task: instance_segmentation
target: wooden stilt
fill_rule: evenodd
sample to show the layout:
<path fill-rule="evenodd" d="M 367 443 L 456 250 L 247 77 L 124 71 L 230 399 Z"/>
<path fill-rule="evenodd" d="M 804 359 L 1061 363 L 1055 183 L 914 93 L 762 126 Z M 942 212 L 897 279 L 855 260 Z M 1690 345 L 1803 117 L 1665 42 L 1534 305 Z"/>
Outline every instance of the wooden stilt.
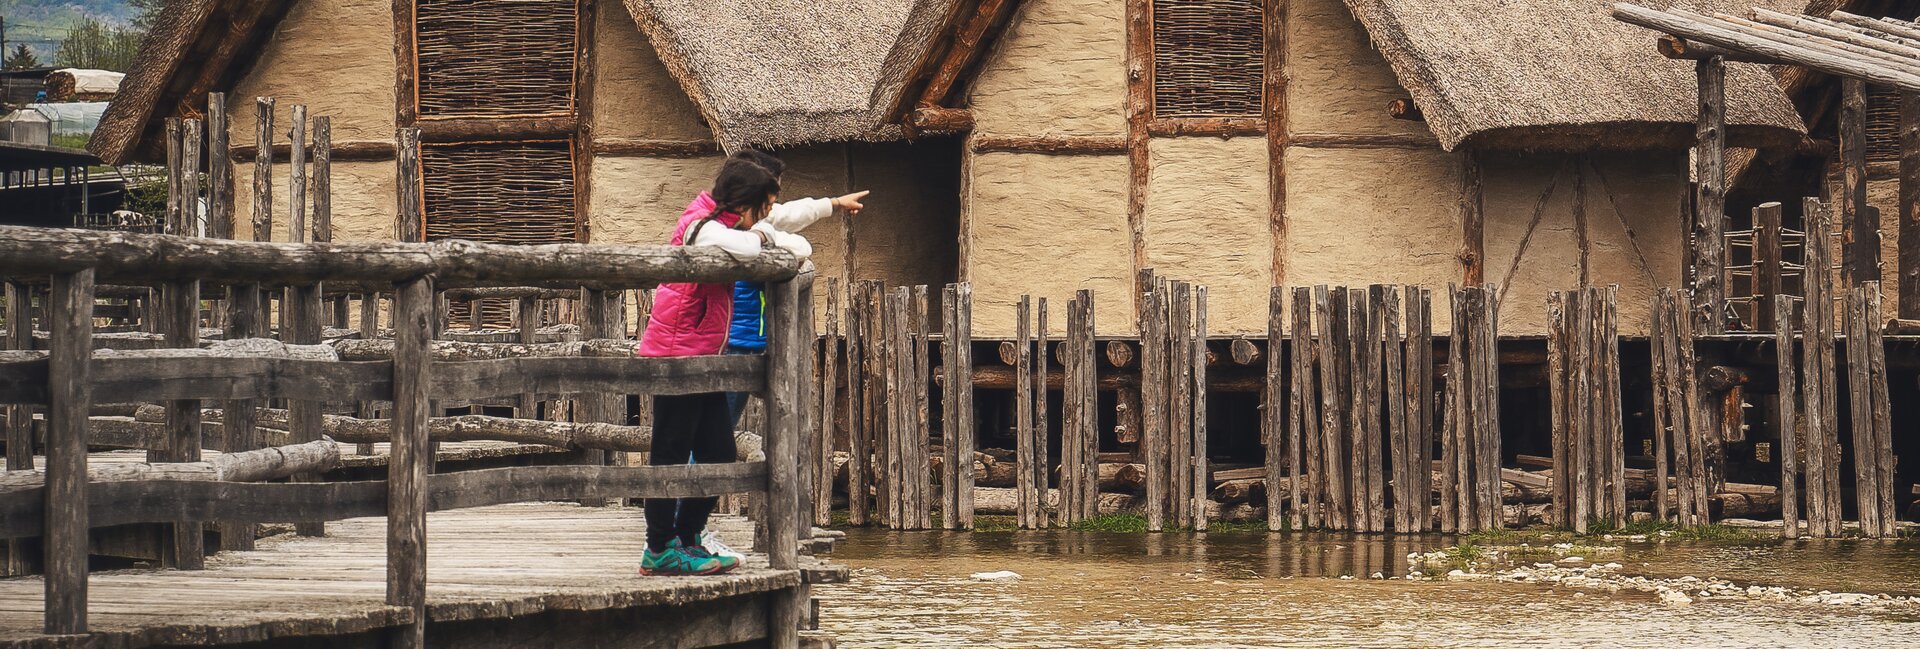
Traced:
<path fill-rule="evenodd" d="M 1285 323 L 1283 308 L 1286 293 L 1282 287 L 1270 287 L 1265 381 L 1262 395 L 1261 426 L 1266 485 L 1279 485 L 1290 469 L 1295 477 L 1292 481 L 1293 508 L 1283 515 L 1287 495 L 1274 488 L 1267 489 L 1267 522 L 1269 531 L 1300 528 L 1298 495 L 1301 490 L 1301 482 L 1297 477 L 1299 444 L 1297 436 L 1290 440 L 1286 437 L 1290 430 L 1288 416 L 1297 417 L 1297 410 L 1287 401 L 1282 349 Z M 1289 454 L 1295 457 L 1289 463 Z"/>
<path fill-rule="evenodd" d="M 1840 500 L 1837 389 L 1835 377 L 1831 262 L 1828 253 L 1831 237 L 1831 209 L 1814 198 L 1803 202 L 1803 216 L 1806 221 L 1804 251 L 1805 332 L 1802 345 L 1805 417 L 1807 512 L 1810 533 L 1816 537 L 1838 536 L 1842 528 Z"/>
<path fill-rule="evenodd" d="M 1449 291 L 1451 322 L 1448 344 L 1448 366 L 1445 385 L 1444 432 L 1442 439 L 1440 525 L 1442 533 L 1453 533 L 1461 530 L 1465 523 L 1463 513 L 1471 507 L 1470 490 L 1463 488 L 1466 481 L 1466 455 L 1463 448 L 1468 419 L 1464 412 L 1466 405 L 1466 373 L 1465 352 L 1467 323 L 1462 291 L 1450 284 Z"/>
<path fill-rule="evenodd" d="M 930 305 L 927 285 L 913 286 L 911 309 L 913 363 L 910 384 L 913 391 L 912 398 L 915 405 L 913 424 L 910 429 L 913 433 L 910 473 L 913 489 L 914 529 L 928 529 L 932 527 L 931 511 L 933 499 L 930 468 L 931 440 L 930 399 L 930 326 L 928 320 Z"/>
<path fill-rule="evenodd" d="M 1194 288 L 1194 335 L 1192 399 L 1192 485 L 1191 502 L 1192 526 L 1196 531 L 1205 532 L 1208 527 L 1207 510 L 1209 487 L 1208 427 L 1207 416 L 1207 320 L 1208 292 L 1205 285 Z"/>
<path fill-rule="evenodd" d="M 1171 367 L 1169 371 L 1171 386 L 1171 437 L 1169 469 L 1172 503 L 1170 508 L 1173 520 L 1191 524 L 1193 434 L 1192 419 L 1194 352 L 1192 326 L 1192 288 L 1190 284 L 1176 281 L 1172 285 L 1172 302 L 1170 308 Z"/>
<path fill-rule="evenodd" d="M 871 313 L 868 309 L 868 284 L 850 281 L 847 287 L 847 345 L 848 360 L 846 378 L 848 437 L 850 459 L 848 463 L 848 520 L 851 525 L 868 525 L 872 499 L 870 481 L 873 449 L 870 444 L 872 426 L 867 389 L 871 370 Z"/>
<path fill-rule="evenodd" d="M 1320 366 L 1321 370 L 1322 466 L 1326 475 L 1323 492 L 1327 518 L 1326 527 L 1333 529 L 1351 529 L 1350 502 L 1347 480 L 1347 430 L 1345 414 L 1349 407 L 1345 389 L 1346 377 L 1341 368 L 1345 365 L 1347 316 L 1346 293 L 1344 288 L 1330 289 L 1318 285 L 1315 289 L 1315 315 L 1319 325 Z"/>
<path fill-rule="evenodd" d="M 1797 407 L 1799 396 L 1794 337 L 1796 327 L 1794 302 L 1791 296 L 1777 294 L 1773 302 L 1778 386 L 1778 431 L 1780 479 L 1779 492 L 1782 511 L 1782 538 L 1798 538 L 1800 532 L 1800 506 L 1798 481 L 1800 465 L 1800 427 Z M 1663 492 L 1656 492 L 1663 504 L 1665 500 Z M 1656 487 L 1664 488 L 1664 478 Z"/>
<path fill-rule="evenodd" d="M 955 352 L 950 363 L 958 369 L 953 384 L 957 387 L 953 404 L 956 415 L 954 426 L 958 451 L 955 515 L 959 518 L 958 528 L 965 530 L 973 530 L 975 513 L 974 490 L 976 478 L 972 459 L 977 448 L 974 403 L 971 312 L 972 304 L 970 284 L 962 282 L 955 286 L 956 300 L 954 334 L 950 339 Z M 828 454 L 829 467 L 832 457 Z"/>
<path fill-rule="evenodd" d="M 1573 526 L 1573 500 L 1571 486 L 1572 446 L 1569 442 L 1574 428 L 1569 425 L 1571 400 L 1568 382 L 1568 292 L 1554 291 L 1548 294 L 1547 309 L 1548 319 L 1547 340 L 1549 391 L 1551 416 L 1550 425 L 1551 434 L 1553 523 L 1556 527 L 1569 528 Z"/>
<path fill-rule="evenodd" d="M 1030 296 L 1022 295 L 1017 306 L 1015 378 L 1017 523 L 1024 529 L 1036 529 L 1040 527 L 1035 513 L 1043 501 L 1045 484 L 1037 481 L 1045 474 L 1036 468 L 1033 398 L 1032 345 L 1029 328 L 1032 320 Z"/>
<path fill-rule="evenodd" d="M 1083 519 L 1098 515 L 1099 492 L 1098 485 L 1099 421 L 1098 412 L 1098 367 L 1095 341 L 1097 326 L 1093 292 L 1089 289 L 1082 289 L 1077 292 L 1081 313 L 1081 334 L 1077 355 L 1081 377 L 1077 395 L 1081 402 L 1081 419 L 1078 437 L 1081 448 L 1079 452 L 1080 494 Z"/>
<path fill-rule="evenodd" d="M 1050 425 L 1048 411 L 1048 392 L 1046 378 L 1048 371 L 1049 341 L 1048 303 L 1046 297 L 1038 297 L 1034 303 L 1035 333 L 1035 346 L 1031 360 L 1033 375 L 1033 435 L 1034 461 L 1033 468 L 1037 490 L 1035 520 L 1037 528 L 1046 528 L 1059 522 L 1060 511 L 1049 511 L 1046 506 L 1052 462 L 1050 456 Z"/>
<path fill-rule="evenodd" d="M 1408 320 L 1409 345 L 1408 362 L 1409 436 L 1412 448 L 1410 455 L 1412 479 L 1418 485 L 1430 485 L 1433 442 L 1433 360 L 1431 290 L 1408 285 L 1407 296 L 1409 301 Z M 1417 493 L 1413 518 L 1415 526 L 1411 531 L 1423 531 L 1431 528 L 1433 502 L 1429 491 L 1423 486 Z"/>
<path fill-rule="evenodd" d="M 1306 287 L 1295 287 L 1293 291 L 1290 349 L 1291 371 L 1289 377 L 1290 419 L 1292 424 L 1290 453 L 1293 503 L 1295 528 L 1320 527 L 1322 506 L 1321 487 L 1325 474 L 1321 464 L 1322 445 L 1319 438 L 1318 392 L 1314 367 L 1319 354 L 1318 345 L 1312 334 L 1313 293 Z"/>
<path fill-rule="evenodd" d="M 1159 282 L 1147 275 L 1143 284 L 1140 333 L 1142 398 L 1147 489 L 1146 513 L 1148 530 L 1156 533 L 1164 529 L 1167 512 L 1169 480 L 1167 465 L 1168 446 L 1167 413 L 1170 408 L 1166 383 L 1167 351 L 1167 317 L 1166 294 L 1160 289 Z"/>
<path fill-rule="evenodd" d="M 1408 373 L 1404 343 L 1401 334 L 1403 304 L 1398 286 L 1385 286 L 1380 316 L 1384 324 L 1383 361 L 1385 388 L 1384 404 L 1387 409 L 1388 454 L 1391 484 L 1393 530 L 1401 534 L 1417 527 L 1413 517 L 1415 499 L 1425 497 L 1429 487 L 1424 479 L 1416 480 L 1411 459 L 1413 449 L 1409 443 L 1408 418 L 1410 410 L 1406 401 L 1406 377 Z"/>

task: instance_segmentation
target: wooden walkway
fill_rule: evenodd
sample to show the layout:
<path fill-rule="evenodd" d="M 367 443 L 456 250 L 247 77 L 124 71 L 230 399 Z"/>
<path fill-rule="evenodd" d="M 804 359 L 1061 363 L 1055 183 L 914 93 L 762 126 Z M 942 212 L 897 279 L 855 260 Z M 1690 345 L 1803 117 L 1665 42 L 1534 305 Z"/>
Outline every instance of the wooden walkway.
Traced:
<path fill-rule="evenodd" d="M 38 577 L 0 581 L 0 647 L 70 647 L 131 648 L 158 645 L 228 644 L 294 636 L 357 634 L 411 623 L 410 609 L 386 605 L 386 521 L 382 518 L 359 518 L 330 523 L 324 538 L 283 536 L 262 540 L 258 550 L 210 555 L 205 571 L 129 570 L 90 574 L 91 636 L 41 635 L 43 583 Z M 590 508 L 561 503 L 526 503 L 429 514 L 427 610 L 430 624 L 534 615 L 552 611 L 584 611 L 679 604 L 793 588 L 801 582 L 800 572 L 770 570 L 765 555 L 754 555 L 735 573 L 718 577 L 661 578 L 636 575 L 643 547 L 644 518 L 638 508 Z M 739 547 L 751 545 L 752 527 L 746 520 L 716 517 L 713 529 Z"/>

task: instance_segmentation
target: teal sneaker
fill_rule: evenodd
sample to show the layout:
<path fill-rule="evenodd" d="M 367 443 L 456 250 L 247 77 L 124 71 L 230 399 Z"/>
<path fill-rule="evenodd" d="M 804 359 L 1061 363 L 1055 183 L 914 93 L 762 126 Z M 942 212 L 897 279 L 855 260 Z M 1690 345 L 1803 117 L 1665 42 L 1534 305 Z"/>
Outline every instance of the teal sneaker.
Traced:
<path fill-rule="evenodd" d="M 722 566 L 718 571 L 700 574 L 718 574 L 733 570 L 740 565 L 740 557 L 736 554 L 718 554 L 701 545 L 691 547 L 683 547 L 682 551 L 691 556 L 703 560 L 711 560 L 719 562 Z"/>
<path fill-rule="evenodd" d="M 733 567 L 701 549 L 698 554 L 690 552 L 676 540 L 665 550 L 657 552 L 649 549 L 644 552 L 640 572 L 642 576 L 683 576 L 719 574 Z"/>

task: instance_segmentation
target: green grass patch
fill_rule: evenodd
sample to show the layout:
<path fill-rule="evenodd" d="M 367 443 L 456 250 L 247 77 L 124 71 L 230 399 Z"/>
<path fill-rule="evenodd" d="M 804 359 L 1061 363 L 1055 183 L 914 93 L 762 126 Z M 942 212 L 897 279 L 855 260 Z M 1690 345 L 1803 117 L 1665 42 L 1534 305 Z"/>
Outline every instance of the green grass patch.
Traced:
<path fill-rule="evenodd" d="M 1091 532 L 1132 533 L 1143 533 L 1147 531 L 1147 522 L 1145 517 L 1137 514 L 1110 514 L 1097 516 L 1070 524 L 1067 529 L 1074 531 Z"/>

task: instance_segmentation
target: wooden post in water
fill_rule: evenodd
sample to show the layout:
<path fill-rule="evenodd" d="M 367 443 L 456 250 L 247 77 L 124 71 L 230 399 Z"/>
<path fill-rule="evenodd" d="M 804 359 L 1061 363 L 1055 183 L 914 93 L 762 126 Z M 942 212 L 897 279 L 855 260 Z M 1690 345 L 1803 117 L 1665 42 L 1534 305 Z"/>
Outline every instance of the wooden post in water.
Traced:
<path fill-rule="evenodd" d="M 1190 505 L 1193 529 L 1202 532 L 1207 531 L 1208 523 L 1206 514 L 1209 491 L 1209 475 L 1207 405 L 1208 398 L 1207 379 L 1207 340 L 1208 336 L 1207 321 L 1208 289 L 1204 285 L 1195 287 L 1193 324 L 1194 328 L 1192 398 L 1192 489 Z M 1091 303 L 1090 295 L 1084 307 L 1088 313 L 1087 319 L 1091 321 Z M 1093 400 L 1088 396 L 1089 407 Z M 1090 339 L 1092 335 L 1090 331 L 1086 335 Z M 1092 501 L 1097 504 L 1097 497 Z"/>
<path fill-rule="evenodd" d="M 1281 286 L 1270 287 L 1269 302 L 1266 367 L 1262 395 L 1261 426 L 1266 485 L 1267 527 L 1269 531 L 1300 528 L 1298 495 L 1303 483 L 1296 477 L 1291 479 L 1289 493 L 1294 496 L 1294 506 L 1288 514 L 1282 514 L 1286 498 L 1277 487 L 1285 476 L 1285 471 L 1295 469 L 1301 464 L 1297 459 L 1289 462 L 1289 452 L 1297 456 L 1299 448 L 1297 438 L 1288 443 L 1288 414 L 1297 416 L 1297 411 L 1285 400 L 1287 395 L 1282 354 L 1286 322 L 1283 310 L 1285 291 Z M 1287 515 L 1293 519 L 1289 526 Z"/>
<path fill-rule="evenodd" d="M 1141 399 L 1144 411 L 1142 443 L 1145 447 L 1145 464 L 1147 471 L 1147 523 L 1149 531 L 1158 532 L 1164 529 L 1170 487 L 1167 465 L 1169 393 L 1166 385 L 1167 349 L 1167 315 L 1166 296 L 1157 280 L 1147 275 L 1141 302 L 1140 347 Z"/>
<path fill-rule="evenodd" d="M 1415 528 L 1412 504 L 1427 493 L 1427 480 L 1416 480 L 1411 459 L 1412 451 L 1408 438 L 1408 405 L 1406 401 L 1406 377 L 1408 373 L 1401 330 L 1403 304 L 1398 286 L 1387 285 L 1382 288 L 1382 302 L 1377 305 L 1378 317 L 1384 324 L 1383 337 L 1384 405 L 1387 410 L 1387 454 L 1392 493 L 1392 530 L 1402 533 Z"/>
<path fill-rule="evenodd" d="M 1080 370 L 1076 395 L 1080 402 L 1081 415 L 1077 437 L 1080 447 L 1077 468 L 1079 475 L 1082 519 L 1091 518 L 1098 514 L 1099 492 L 1098 484 L 1099 452 L 1098 370 L 1096 340 L 1097 324 L 1093 291 L 1089 289 L 1080 289 L 1077 294 L 1081 316 L 1081 333 L 1075 355 Z"/>
<path fill-rule="evenodd" d="M 87 633 L 89 528 L 87 437 L 92 398 L 90 363 L 92 352 L 92 309 L 95 293 L 94 270 L 88 269 L 54 276 L 45 315 L 49 331 L 47 433 L 43 547 L 44 595 L 44 633 L 58 635 Z"/>
<path fill-rule="evenodd" d="M 948 351 L 943 356 L 947 365 L 949 390 L 943 402 L 943 409 L 953 414 L 947 421 L 945 446 L 953 468 L 949 474 L 953 480 L 944 484 L 946 491 L 950 494 L 943 517 L 950 529 L 972 530 L 974 525 L 974 457 L 977 445 L 975 438 L 972 342 L 971 333 L 971 285 L 963 282 L 948 286 L 950 306 L 943 320 L 947 329 L 945 339 Z"/>
<path fill-rule="evenodd" d="M 1348 529 L 1350 524 L 1348 515 L 1349 503 L 1346 479 L 1346 456 L 1342 449 L 1346 446 L 1346 431 L 1344 414 L 1348 407 L 1343 397 L 1345 379 L 1341 370 L 1345 358 L 1346 324 L 1345 288 L 1315 287 L 1314 301 L 1315 319 L 1318 324 L 1318 346 L 1320 374 L 1320 405 L 1322 421 L 1320 432 L 1322 450 L 1321 461 L 1317 466 L 1326 476 L 1318 482 L 1325 488 L 1321 490 L 1324 526 L 1330 529 Z"/>
<path fill-rule="evenodd" d="M 838 414 L 840 340 L 839 329 L 839 297 L 841 293 L 837 276 L 825 279 L 825 330 L 820 343 L 821 362 L 818 380 L 818 417 L 811 456 L 805 459 L 809 467 L 807 471 L 812 487 L 812 524 L 821 527 L 831 526 L 831 506 L 833 493 L 835 432 L 837 428 Z"/>
<path fill-rule="evenodd" d="M 1453 533 L 1461 529 L 1461 511 L 1466 507 L 1462 502 L 1463 465 L 1464 457 L 1462 450 L 1465 369 L 1464 350 L 1466 324 L 1461 293 L 1457 287 L 1449 285 L 1448 294 L 1452 325 L 1449 332 L 1444 415 L 1444 428 L 1442 439 L 1440 518 L 1440 532 Z"/>
<path fill-rule="evenodd" d="M 1897 477 L 1892 435 L 1889 395 L 1889 378 L 1886 365 L 1884 334 L 1881 324 L 1886 322 L 1882 310 L 1882 295 L 1879 281 L 1858 289 L 1863 293 L 1866 330 L 1863 339 L 1868 366 L 1867 378 L 1868 392 L 1872 405 L 1869 411 L 1873 435 L 1869 441 L 1876 470 L 1875 495 L 1880 499 L 1876 509 L 1880 512 L 1879 529 L 1868 533 L 1881 538 L 1895 538 L 1898 534 L 1899 512 L 1894 508 L 1894 482 Z"/>
<path fill-rule="evenodd" d="M 1085 487 L 1081 480 L 1079 469 L 1082 447 L 1080 436 L 1083 415 L 1079 393 L 1082 378 L 1077 356 L 1079 350 L 1079 339 L 1084 330 L 1083 316 L 1078 299 L 1069 299 L 1064 320 L 1066 328 L 1059 352 L 1062 368 L 1062 419 L 1059 466 L 1057 477 L 1059 488 L 1059 506 L 1062 520 L 1067 526 L 1084 519 L 1085 515 L 1081 493 Z M 1044 381 L 1036 379 L 1036 384 L 1044 385 Z"/>
<path fill-rule="evenodd" d="M 905 382 L 901 356 L 907 352 L 904 316 L 908 288 L 899 287 L 893 291 L 884 291 L 882 312 L 884 337 L 885 370 L 887 395 L 882 403 L 887 420 L 882 467 L 882 489 L 884 496 L 883 520 L 889 529 L 904 529 L 902 517 L 904 512 L 901 464 L 902 447 L 906 436 L 904 389 Z"/>
<path fill-rule="evenodd" d="M 1035 329 L 1035 347 L 1031 356 L 1033 391 L 1033 438 L 1035 482 L 1039 486 L 1035 520 L 1038 527 L 1045 528 L 1059 522 L 1064 510 L 1064 499 L 1060 509 L 1050 512 L 1047 507 L 1049 478 L 1052 464 L 1049 447 L 1051 426 L 1048 411 L 1049 392 L 1047 384 L 1049 349 L 1049 314 L 1047 297 L 1038 297 L 1034 303 Z"/>
<path fill-rule="evenodd" d="M 1419 487 L 1415 517 L 1416 531 L 1429 530 L 1432 523 L 1432 501 L 1427 486 L 1431 478 L 1432 451 L 1434 438 L 1433 419 L 1434 392 L 1433 387 L 1433 353 L 1431 289 L 1409 286 L 1407 292 L 1409 303 L 1409 346 L 1413 351 L 1409 353 L 1408 392 L 1414 412 L 1411 414 L 1414 480 Z M 1417 325 L 1412 321 L 1417 315 Z"/>
<path fill-rule="evenodd" d="M 1625 465 L 1626 450 L 1625 445 L 1619 346 L 1619 330 L 1617 300 L 1618 286 L 1610 285 L 1601 292 L 1605 317 L 1603 323 L 1602 344 L 1603 374 L 1607 437 L 1605 457 L 1608 463 L 1609 488 L 1608 497 L 1608 515 L 1615 529 L 1622 527 L 1627 523 L 1627 511 Z"/>
<path fill-rule="evenodd" d="M 1170 508 L 1173 520 L 1191 524 L 1193 449 L 1192 413 L 1194 396 L 1192 391 L 1195 366 L 1192 321 L 1192 287 L 1188 282 L 1174 281 L 1172 285 L 1172 301 L 1170 309 L 1171 366 L 1169 371 L 1171 398 L 1169 473 L 1172 483 Z"/>
<path fill-rule="evenodd" d="M 1017 524 L 1023 529 L 1036 529 L 1040 527 L 1035 514 L 1044 499 L 1045 484 L 1036 480 L 1045 474 L 1036 469 L 1035 438 L 1033 415 L 1033 389 L 1031 321 L 1032 296 L 1022 295 L 1017 304 L 1014 374 L 1015 378 L 1015 416 Z"/>
<path fill-rule="evenodd" d="M 872 498 L 870 482 L 873 450 L 870 442 L 873 432 L 867 388 L 871 370 L 871 313 L 868 309 L 868 291 L 866 282 L 855 282 L 850 280 L 848 286 L 847 350 L 848 362 L 846 383 L 847 401 L 848 438 L 850 455 L 848 465 L 848 518 L 851 525 L 866 525 L 869 521 Z"/>
<path fill-rule="evenodd" d="M 1839 448 L 1833 329 L 1834 323 L 1833 290 L 1829 246 L 1831 242 L 1831 209 L 1813 197 L 1802 201 L 1805 226 L 1803 283 L 1805 291 L 1803 353 L 1803 394 L 1805 431 L 1807 511 L 1810 535 L 1818 538 L 1840 535 L 1842 529 L 1839 477 Z"/>
<path fill-rule="evenodd" d="M 1320 527 L 1323 523 L 1322 512 L 1325 507 L 1321 489 L 1326 474 L 1322 467 L 1317 388 L 1314 367 L 1319 354 L 1319 346 L 1312 334 L 1313 291 L 1307 287 L 1294 287 L 1292 295 L 1292 306 L 1289 391 L 1292 448 L 1290 454 L 1295 529 Z"/>
<path fill-rule="evenodd" d="M 1571 458 L 1570 393 L 1567 368 L 1568 336 L 1567 291 L 1552 291 L 1547 296 L 1547 341 L 1552 472 L 1551 484 L 1553 523 L 1556 527 L 1569 528 L 1573 525 L 1571 511 L 1573 504 L 1570 475 Z"/>
<path fill-rule="evenodd" d="M 930 362 L 929 298 L 927 285 L 918 285 L 913 288 L 911 307 L 913 358 L 913 373 L 909 384 L 914 391 L 912 397 L 917 407 L 914 418 L 911 474 L 914 492 L 915 529 L 931 529 L 932 491 L 930 468 Z"/>
<path fill-rule="evenodd" d="M 1800 469 L 1799 419 L 1797 411 L 1798 391 L 1796 357 L 1794 353 L 1795 310 L 1792 296 L 1776 294 L 1773 300 L 1775 331 L 1778 409 L 1780 485 L 1779 492 L 1782 511 L 1782 537 L 1789 539 L 1798 538 L 1800 529 L 1800 505 L 1798 481 Z M 1665 486 L 1663 479 L 1658 486 Z"/>

